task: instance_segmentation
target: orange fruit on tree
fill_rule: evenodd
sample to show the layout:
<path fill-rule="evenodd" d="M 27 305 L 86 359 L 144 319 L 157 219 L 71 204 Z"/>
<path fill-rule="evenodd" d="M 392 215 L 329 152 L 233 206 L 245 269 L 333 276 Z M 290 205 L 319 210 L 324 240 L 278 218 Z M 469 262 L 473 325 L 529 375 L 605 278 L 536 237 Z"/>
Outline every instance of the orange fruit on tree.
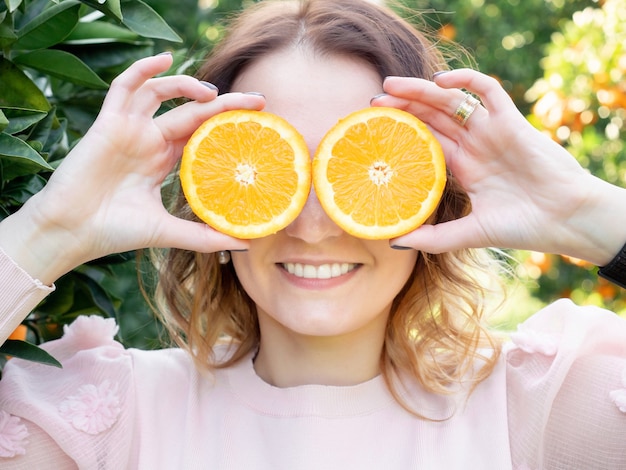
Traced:
<path fill-rule="evenodd" d="M 446 165 L 440 144 L 423 122 L 411 114 L 394 108 L 372 107 L 357 111 L 342 119 L 325 135 L 318 148 L 313 163 L 313 183 L 319 200 L 326 213 L 346 232 L 357 237 L 367 239 L 386 239 L 396 237 L 415 229 L 427 220 L 436 208 L 443 193 L 446 181 Z"/>
<path fill-rule="evenodd" d="M 25 324 L 21 324 L 16 327 L 16 329 L 9 335 L 8 339 L 15 340 L 20 340 L 25 341 L 27 337 L 28 332 L 28 328 Z"/>
<path fill-rule="evenodd" d="M 305 141 L 295 128 L 285 120 L 268 112 L 245 110 L 232 110 L 215 115 L 200 126 L 194 133 L 184 148 L 180 171 L 180 178 L 183 191 L 192 211 L 202 220 L 217 230 L 238 238 L 258 238 L 274 233 L 285 227 L 297 217 L 306 201 L 310 190 L 311 178 L 310 156 Z"/>

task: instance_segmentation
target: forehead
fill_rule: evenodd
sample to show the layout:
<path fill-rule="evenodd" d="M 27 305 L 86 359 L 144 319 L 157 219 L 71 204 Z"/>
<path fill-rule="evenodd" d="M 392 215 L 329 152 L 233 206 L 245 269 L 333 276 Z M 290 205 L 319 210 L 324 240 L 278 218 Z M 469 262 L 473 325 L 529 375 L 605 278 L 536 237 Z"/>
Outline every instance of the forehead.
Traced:
<path fill-rule="evenodd" d="M 274 113 L 286 119 L 299 130 L 309 144 L 314 149 L 321 138 L 339 119 L 356 110 L 368 107 L 371 98 L 382 91 L 382 79 L 372 65 L 361 60 L 339 55 L 327 55 L 315 54 L 304 48 L 294 47 L 269 54 L 259 59 L 246 68 L 234 82 L 232 90 L 241 92 L 252 91 L 263 93 L 266 98 L 266 111 Z"/>

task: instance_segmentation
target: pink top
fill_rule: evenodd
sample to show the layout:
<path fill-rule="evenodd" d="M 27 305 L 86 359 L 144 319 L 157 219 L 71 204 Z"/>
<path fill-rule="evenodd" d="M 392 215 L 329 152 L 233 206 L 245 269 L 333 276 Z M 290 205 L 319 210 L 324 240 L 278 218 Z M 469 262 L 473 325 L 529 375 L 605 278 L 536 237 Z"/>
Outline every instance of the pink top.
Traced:
<path fill-rule="evenodd" d="M 460 469 L 519 470 L 552 469 L 626 469 L 626 322 L 611 313 L 592 307 L 578 307 L 563 299 L 546 308 L 521 325 L 492 375 L 466 399 L 463 391 L 449 397 L 433 396 L 414 386 L 405 394 L 416 410 L 434 420 L 423 420 L 410 415 L 393 400 L 381 377 L 350 387 L 312 385 L 281 389 L 268 385 L 255 374 L 250 356 L 232 368 L 210 376 L 198 374 L 186 352 L 176 349 L 153 351 L 127 350 L 112 339 L 118 328 L 112 319 L 80 317 L 66 330 L 64 338 L 44 346 L 64 365 L 61 369 L 10 359 L 0 383 L 0 468 L 5 469 L 218 469 Z M 51 289 L 40 285 L 0 252 L 0 333 L 3 339 Z"/>

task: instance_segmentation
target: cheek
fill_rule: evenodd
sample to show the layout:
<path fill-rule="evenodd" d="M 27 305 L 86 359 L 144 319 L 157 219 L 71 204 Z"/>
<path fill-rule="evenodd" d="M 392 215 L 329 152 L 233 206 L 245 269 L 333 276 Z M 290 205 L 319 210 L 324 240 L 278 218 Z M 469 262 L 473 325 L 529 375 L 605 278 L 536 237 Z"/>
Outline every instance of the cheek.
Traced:
<path fill-rule="evenodd" d="M 231 252 L 231 257 L 234 269 L 238 279 L 246 292 L 257 291 L 267 287 L 270 275 L 275 275 L 269 271 L 274 269 L 274 265 L 268 261 L 268 254 L 271 250 L 272 242 L 272 236 L 259 239 L 250 240 L 250 245 L 248 251 L 244 252 Z"/>
<path fill-rule="evenodd" d="M 418 254 L 416 250 L 410 249 L 404 250 L 392 249 L 387 240 L 365 242 L 372 244 L 370 250 L 376 253 L 377 263 L 377 267 L 381 270 L 393 274 L 393 278 L 402 278 L 407 279 L 412 271 L 417 260 Z"/>
<path fill-rule="evenodd" d="M 399 293 L 410 279 L 417 261 L 418 252 L 414 250 L 410 250 L 402 251 L 390 249 L 393 253 L 389 254 L 379 268 L 379 276 L 380 282 L 388 285 L 388 295 L 393 298 Z"/>

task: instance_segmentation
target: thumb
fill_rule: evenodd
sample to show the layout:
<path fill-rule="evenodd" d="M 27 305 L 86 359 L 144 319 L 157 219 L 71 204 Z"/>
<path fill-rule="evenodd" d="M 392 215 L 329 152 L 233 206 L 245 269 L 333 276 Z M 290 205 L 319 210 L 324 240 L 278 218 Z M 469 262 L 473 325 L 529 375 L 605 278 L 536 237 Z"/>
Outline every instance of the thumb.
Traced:
<path fill-rule="evenodd" d="M 213 252 L 221 250 L 244 250 L 248 249 L 249 245 L 248 241 L 238 239 L 222 233 L 201 222 L 197 222 L 189 221 L 170 215 L 164 224 L 164 228 L 159 238 L 158 247 L 163 248 L 175 248 L 205 253 Z"/>
<path fill-rule="evenodd" d="M 468 248 L 474 248 L 486 246 L 473 218 L 471 214 L 462 218 L 433 225 L 426 224 L 407 234 L 390 240 L 390 246 L 397 248 L 411 248 L 429 253 L 436 254 Z"/>

